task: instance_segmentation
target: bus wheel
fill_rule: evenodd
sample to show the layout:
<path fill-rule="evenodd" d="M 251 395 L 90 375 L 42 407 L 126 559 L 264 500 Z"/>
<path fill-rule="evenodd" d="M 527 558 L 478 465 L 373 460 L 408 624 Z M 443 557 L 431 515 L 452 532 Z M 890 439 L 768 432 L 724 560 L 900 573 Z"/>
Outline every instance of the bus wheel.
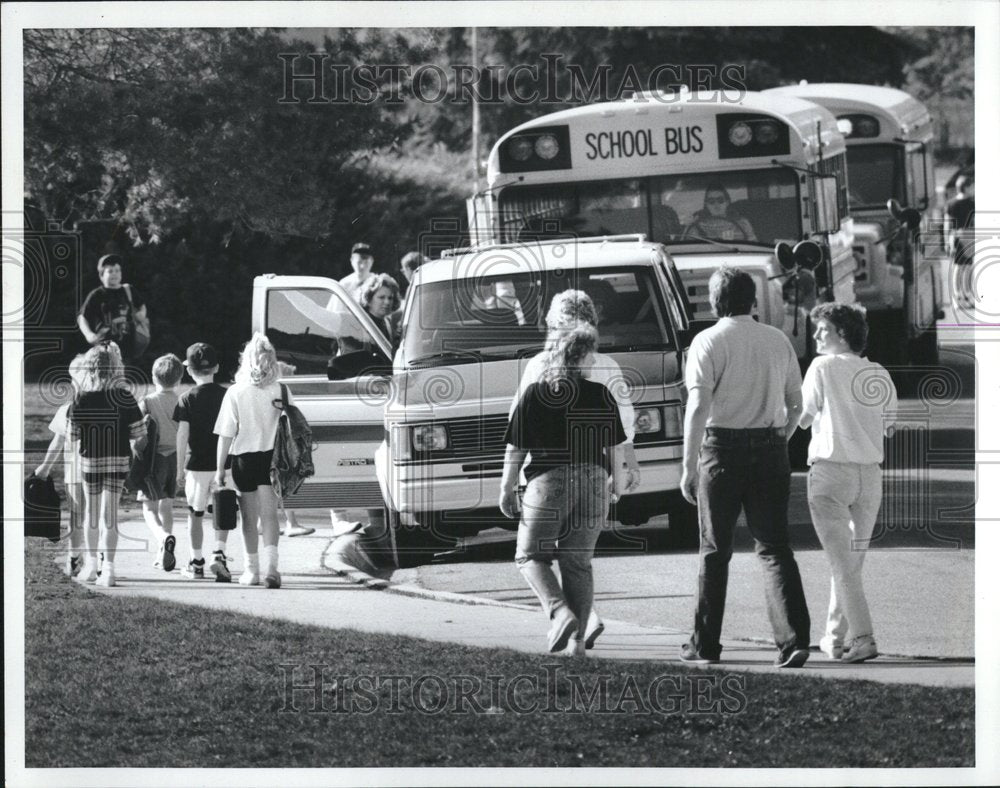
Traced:
<path fill-rule="evenodd" d="M 429 520 L 423 522 L 412 517 L 413 522 L 405 522 L 398 511 L 389 506 L 385 506 L 385 519 L 387 527 L 392 563 L 398 568 L 410 568 L 430 563 L 436 553 L 451 549 L 458 540 L 445 538 L 438 533 Z"/>
<path fill-rule="evenodd" d="M 667 546 L 672 549 L 698 549 L 700 542 L 698 515 L 698 509 L 687 502 L 678 492 L 667 509 L 668 521 Z"/>

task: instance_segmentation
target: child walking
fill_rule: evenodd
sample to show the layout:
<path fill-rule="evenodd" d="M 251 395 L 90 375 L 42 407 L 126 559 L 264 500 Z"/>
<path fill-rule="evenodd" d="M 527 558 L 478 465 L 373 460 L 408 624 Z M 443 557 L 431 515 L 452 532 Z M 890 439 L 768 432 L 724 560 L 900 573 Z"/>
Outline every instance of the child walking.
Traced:
<path fill-rule="evenodd" d="M 798 426 L 813 429 L 808 452 L 808 501 L 814 526 L 831 566 L 831 592 L 825 636 L 821 639 L 821 650 L 832 659 L 861 662 L 878 656 L 871 617 L 862 582 L 862 566 L 882 500 L 881 463 L 883 459 L 883 438 L 897 404 L 896 388 L 884 367 L 860 356 L 866 345 L 868 330 L 864 309 L 852 304 L 824 303 L 811 311 L 818 357 L 807 371 L 803 385 L 803 410 Z"/>
<path fill-rule="evenodd" d="M 173 504 L 177 489 L 177 477 L 175 460 L 177 425 L 174 419 L 174 412 L 178 402 L 176 388 L 182 378 L 183 368 L 180 360 L 175 354 L 167 354 L 156 359 L 151 370 L 156 390 L 144 397 L 140 404 L 140 410 L 155 421 L 157 429 L 157 445 L 146 482 L 136 497 L 142 504 L 144 520 L 160 547 L 156 564 L 168 573 L 176 567 L 175 554 L 176 538 L 173 534 Z"/>
<path fill-rule="evenodd" d="M 181 574 L 192 579 L 205 578 L 205 560 L 203 556 L 203 517 L 207 508 L 216 471 L 216 457 L 218 437 L 213 431 L 227 389 L 213 381 L 219 369 L 217 351 L 208 343 L 195 343 L 188 348 L 184 364 L 196 385 L 180 397 L 173 416 L 178 425 L 177 429 L 176 450 L 177 476 L 185 490 L 187 502 L 191 558 Z M 208 569 L 218 582 L 231 582 L 231 574 L 227 566 L 226 548 L 228 531 L 215 530 L 215 545 Z M 224 468 L 228 467 L 228 456 Z"/>
<path fill-rule="evenodd" d="M 35 477 L 44 478 L 49 476 L 53 467 L 61 455 L 63 459 L 64 481 L 69 519 L 69 533 L 70 547 L 65 568 L 66 575 L 74 578 L 80 571 L 82 564 L 81 550 L 84 542 L 84 533 L 81 527 L 81 515 L 83 504 L 82 480 L 79 474 L 77 456 L 77 445 L 67 437 L 69 430 L 67 416 L 72 400 L 60 405 L 48 426 L 53 436 L 42 463 L 35 469 Z M 70 362 L 69 373 L 73 388 L 74 395 L 79 392 L 84 369 L 84 355 L 79 355 Z"/>
<path fill-rule="evenodd" d="M 137 452 L 136 443 L 145 433 L 142 414 L 134 398 L 125 386 L 123 361 L 117 345 L 111 341 L 94 346 L 85 354 L 79 391 L 68 411 L 69 439 L 78 442 L 78 464 L 83 484 L 83 520 L 87 545 L 84 564 L 77 579 L 82 582 L 96 582 L 100 586 L 111 587 L 116 584 L 114 562 L 118 539 L 117 526 L 117 511 L 131 455 Z M 98 578 L 97 553 L 99 546 L 104 555 L 103 570 Z"/>
<path fill-rule="evenodd" d="M 257 332 L 243 349 L 235 383 L 226 391 L 214 430 L 219 437 L 216 458 L 215 482 L 220 487 L 225 487 L 225 465 L 228 455 L 232 455 L 232 479 L 239 493 L 246 567 L 238 581 L 244 585 L 259 585 L 262 568 L 265 588 L 280 589 L 281 579 L 278 570 L 278 501 L 271 485 L 270 469 L 280 413 L 281 389 L 278 383 L 279 369 L 274 347 L 264 335 Z M 258 554 L 258 522 L 264 545 L 262 567 Z"/>

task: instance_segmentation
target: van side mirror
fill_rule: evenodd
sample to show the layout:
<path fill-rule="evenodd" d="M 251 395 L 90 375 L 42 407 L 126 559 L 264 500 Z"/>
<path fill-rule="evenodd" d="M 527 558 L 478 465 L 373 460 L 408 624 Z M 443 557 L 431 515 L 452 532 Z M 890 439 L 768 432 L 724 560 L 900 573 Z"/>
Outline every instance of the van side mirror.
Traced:
<path fill-rule="evenodd" d="M 905 226 L 911 231 L 917 230 L 920 226 L 922 217 L 920 211 L 913 208 L 903 208 L 899 202 L 894 198 L 887 201 L 887 207 L 892 217 Z"/>

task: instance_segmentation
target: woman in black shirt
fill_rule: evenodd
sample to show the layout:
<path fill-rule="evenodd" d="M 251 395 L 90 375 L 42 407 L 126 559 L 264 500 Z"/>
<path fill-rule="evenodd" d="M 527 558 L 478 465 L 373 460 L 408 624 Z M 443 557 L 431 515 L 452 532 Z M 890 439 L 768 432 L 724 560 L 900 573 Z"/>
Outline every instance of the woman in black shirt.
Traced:
<path fill-rule="evenodd" d="M 540 600 L 552 623 L 548 638 L 549 651 L 585 654 L 580 623 L 587 621 L 593 601 L 592 555 L 607 516 L 609 500 L 608 471 L 613 467 L 615 495 L 625 487 L 622 457 L 620 447 L 626 438 L 614 397 L 604 386 L 586 379 L 597 344 L 597 332 L 589 325 L 565 334 L 545 355 L 545 369 L 539 381 L 528 386 L 510 417 L 506 435 L 507 447 L 500 499 L 501 512 L 513 519 L 520 514 L 516 558 L 521 573 Z M 530 451 L 530 458 L 524 468 L 527 485 L 520 508 L 516 496 L 517 477 Z M 560 561 L 561 587 L 551 565 L 553 559 Z"/>

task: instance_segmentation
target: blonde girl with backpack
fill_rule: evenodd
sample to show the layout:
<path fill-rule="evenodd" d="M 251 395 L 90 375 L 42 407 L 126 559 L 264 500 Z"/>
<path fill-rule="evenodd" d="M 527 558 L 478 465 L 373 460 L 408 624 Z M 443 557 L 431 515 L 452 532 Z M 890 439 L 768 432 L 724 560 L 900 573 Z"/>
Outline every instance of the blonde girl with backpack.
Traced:
<path fill-rule="evenodd" d="M 231 477 L 239 495 L 246 566 L 238 582 L 244 585 L 260 585 L 262 575 L 264 587 L 272 589 L 280 588 L 281 578 L 278 569 L 278 499 L 271 485 L 270 471 L 280 414 L 281 389 L 278 383 L 279 367 L 274 348 L 266 336 L 257 332 L 243 349 L 234 385 L 227 389 L 214 429 L 218 437 L 215 484 L 220 487 L 226 487 L 226 457 L 232 456 Z M 258 526 L 263 544 L 263 562 L 258 555 Z"/>

